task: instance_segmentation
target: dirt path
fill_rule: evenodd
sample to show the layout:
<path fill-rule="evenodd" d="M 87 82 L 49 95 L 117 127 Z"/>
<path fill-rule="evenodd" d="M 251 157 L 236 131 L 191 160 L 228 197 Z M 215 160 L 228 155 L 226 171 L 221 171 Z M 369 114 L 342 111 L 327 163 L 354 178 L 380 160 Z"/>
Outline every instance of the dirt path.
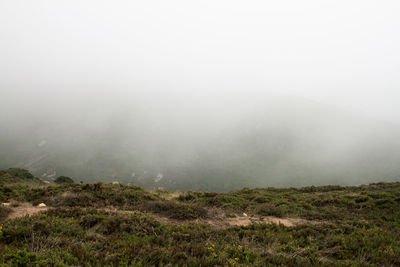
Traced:
<path fill-rule="evenodd" d="M 223 229 L 236 226 L 248 226 L 255 223 L 268 223 L 281 224 L 288 227 L 293 227 L 299 225 L 307 224 L 311 222 L 305 220 L 293 218 L 283 218 L 267 217 L 261 218 L 251 217 L 239 216 L 232 218 L 221 218 L 215 219 L 217 218 L 202 219 L 190 220 L 184 221 L 176 220 L 152 214 L 153 217 L 158 221 L 165 224 L 176 225 L 187 225 L 195 223 L 198 224 L 206 224 L 219 229 Z"/>
<path fill-rule="evenodd" d="M 42 207 L 34 206 L 30 203 L 20 203 L 19 206 L 15 207 L 10 207 L 12 210 L 10 214 L 8 215 L 7 220 L 10 220 L 14 219 L 28 215 L 30 216 L 36 214 L 40 212 L 45 211 L 49 208 L 45 207 Z"/>
<path fill-rule="evenodd" d="M 299 225 L 307 224 L 312 223 L 303 219 L 293 218 L 281 218 L 269 216 L 268 217 L 262 216 L 254 216 L 256 217 L 250 216 L 237 216 L 239 217 L 231 218 L 226 218 L 223 222 L 223 224 L 225 224 L 229 226 L 246 226 L 250 225 L 254 223 L 268 223 L 281 224 L 288 227 L 293 227 L 297 225 Z"/>
<path fill-rule="evenodd" d="M 195 223 L 198 224 L 206 224 L 219 229 L 223 229 L 235 226 L 247 226 L 256 223 L 268 223 L 281 224 L 288 227 L 293 227 L 298 225 L 311 224 L 317 223 L 297 218 L 281 218 L 269 216 L 255 216 L 237 215 L 234 217 L 226 217 L 225 215 L 211 216 L 212 218 L 191 220 L 178 220 L 152 213 L 148 214 L 161 223 L 171 225 L 187 225 Z M 34 215 L 40 212 L 48 210 L 48 207 L 43 207 L 33 206 L 29 203 L 20 203 L 19 207 L 11 207 L 12 211 L 7 218 L 7 220 L 11 220 L 28 215 Z M 110 207 L 110 208 L 97 209 L 100 211 L 119 214 L 141 214 L 143 212 L 131 210 L 121 210 Z"/>
<path fill-rule="evenodd" d="M 206 224 L 216 228 L 227 228 L 235 226 L 247 226 L 256 223 L 267 223 L 281 224 L 288 227 L 293 227 L 298 225 L 311 224 L 315 224 L 316 222 L 306 220 L 297 218 L 281 218 L 270 216 L 252 216 L 238 215 L 235 217 L 217 216 L 213 216 L 210 218 L 205 219 L 185 220 L 179 220 L 173 219 L 153 213 L 148 214 L 153 217 L 158 221 L 163 224 L 176 225 L 187 225 L 195 223 L 198 224 Z M 141 213 L 138 211 L 121 210 L 109 208 L 101 209 L 102 211 L 120 214 L 136 214 Z"/>

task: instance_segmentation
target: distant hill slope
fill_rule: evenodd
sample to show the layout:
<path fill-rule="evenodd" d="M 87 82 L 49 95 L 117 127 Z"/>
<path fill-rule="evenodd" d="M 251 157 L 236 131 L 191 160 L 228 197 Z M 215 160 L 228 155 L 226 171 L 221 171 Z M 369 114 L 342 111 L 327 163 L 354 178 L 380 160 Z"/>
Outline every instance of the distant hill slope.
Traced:
<path fill-rule="evenodd" d="M 28 170 L 16 168 L 11 168 L 4 170 L 0 170 L 0 184 L 22 183 L 28 183 L 43 184 L 43 182 L 39 179 L 33 176 Z"/>
<path fill-rule="evenodd" d="M 400 126 L 393 124 L 369 119 L 300 98 L 274 95 L 250 96 L 215 97 L 211 102 L 210 97 L 205 100 L 200 96 L 178 100 L 167 96 L 146 100 L 136 99 L 127 105 L 122 103 L 119 112 L 86 108 L 76 117 L 77 112 L 65 108 L 60 112 L 52 110 L 39 116 L 20 115 L 20 119 L 8 120 L 1 123 L 10 126 L 0 133 L 0 168 L 16 166 L 28 169 L 38 176 L 52 181 L 59 175 L 67 175 L 78 181 L 118 181 L 137 184 L 149 188 L 166 188 L 170 189 L 223 191 L 246 187 L 323 185 L 328 184 L 358 184 L 376 181 L 392 181 L 400 178 Z M 144 107 L 141 102 L 153 104 Z"/>

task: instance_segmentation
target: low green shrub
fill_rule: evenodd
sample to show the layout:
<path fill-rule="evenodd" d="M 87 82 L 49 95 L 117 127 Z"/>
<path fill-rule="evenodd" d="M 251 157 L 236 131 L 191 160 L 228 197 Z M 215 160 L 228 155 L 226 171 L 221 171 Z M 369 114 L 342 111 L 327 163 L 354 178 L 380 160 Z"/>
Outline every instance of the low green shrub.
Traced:
<path fill-rule="evenodd" d="M 60 177 L 56 178 L 54 182 L 58 184 L 70 184 L 74 183 L 73 179 L 69 177 L 65 176 L 58 176 Z"/>
<path fill-rule="evenodd" d="M 161 214 L 168 217 L 173 219 L 184 220 L 188 220 L 200 218 L 205 218 L 207 215 L 207 210 L 201 206 L 189 204 L 185 204 L 173 201 L 151 201 L 143 204 L 141 208 L 145 211 L 149 211 L 155 213 Z"/>
<path fill-rule="evenodd" d="M 11 208 L 2 206 L 0 206 L 0 222 L 6 219 L 11 211 Z"/>

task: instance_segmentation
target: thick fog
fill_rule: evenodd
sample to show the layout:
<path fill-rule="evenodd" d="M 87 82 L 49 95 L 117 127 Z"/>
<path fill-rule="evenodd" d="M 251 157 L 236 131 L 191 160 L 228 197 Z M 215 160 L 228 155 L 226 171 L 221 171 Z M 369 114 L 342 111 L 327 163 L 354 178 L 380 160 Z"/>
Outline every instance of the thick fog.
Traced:
<path fill-rule="evenodd" d="M 45 180 L 51 180 L 60 175 L 68 175 L 79 181 L 118 181 L 153 188 L 165 188 L 175 190 L 206 190 L 225 191 L 243 187 L 294 186 L 333 184 L 349 185 L 383 181 L 398 181 L 400 176 L 400 33 L 400 3 L 396 1 L 337 1 L 330 3 L 318 1 L 201 1 L 197 3 L 186 1 L 49 1 L 0 1 L 0 168 L 24 167 Z"/>

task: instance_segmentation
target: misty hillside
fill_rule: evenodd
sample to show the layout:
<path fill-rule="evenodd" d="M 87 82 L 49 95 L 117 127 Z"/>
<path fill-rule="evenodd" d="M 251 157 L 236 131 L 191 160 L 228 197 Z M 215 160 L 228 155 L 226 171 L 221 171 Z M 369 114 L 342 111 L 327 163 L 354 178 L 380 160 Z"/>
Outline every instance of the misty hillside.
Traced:
<path fill-rule="evenodd" d="M 16 107 L 12 105 L 2 107 L 1 125 L 5 126 L 0 133 L 0 168 L 21 167 L 28 169 L 41 178 L 51 180 L 60 175 L 65 175 L 86 181 L 117 181 L 136 184 L 150 188 L 158 188 L 213 191 L 237 189 L 242 187 L 295 186 L 334 184 L 358 184 L 376 181 L 392 181 L 400 176 L 400 129 L 398 125 L 369 119 L 301 98 L 269 94 L 260 96 L 238 95 L 227 98 L 222 95 L 155 95 L 147 94 L 139 97 L 122 100 L 115 99 L 90 102 L 67 106 L 71 101 L 44 104 L 30 103 L 18 109 L 19 116 L 11 115 Z M 110 107 L 118 106 L 118 112 L 110 112 Z"/>
<path fill-rule="evenodd" d="M 399 76 L 400 48 L 400 1 L 250 1 L 79 1 L 0 1 L 0 266 L 321 266 L 400 266 L 400 81 Z"/>

